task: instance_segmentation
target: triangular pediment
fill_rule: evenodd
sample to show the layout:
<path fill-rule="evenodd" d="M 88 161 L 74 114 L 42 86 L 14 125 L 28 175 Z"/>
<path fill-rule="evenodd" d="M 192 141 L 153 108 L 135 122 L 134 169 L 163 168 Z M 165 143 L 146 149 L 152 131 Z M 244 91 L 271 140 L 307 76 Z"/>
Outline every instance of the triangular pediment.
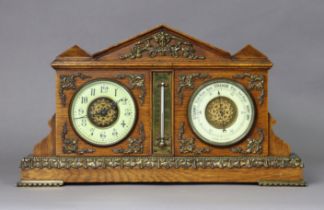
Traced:
<path fill-rule="evenodd" d="M 94 54 L 93 57 L 100 60 L 115 60 L 116 58 L 122 60 L 130 60 L 134 61 L 137 60 L 148 61 L 154 58 L 162 61 L 167 59 L 172 61 L 173 59 L 181 61 L 184 60 L 194 60 L 223 59 L 230 59 L 231 55 L 227 52 L 183 33 L 164 25 L 160 25 L 150 30 L 129 39 L 109 48 L 103 50 Z"/>
<path fill-rule="evenodd" d="M 77 45 L 73 46 L 56 57 L 52 64 L 53 68 L 64 68 L 68 67 L 74 68 L 78 66 L 85 68 L 127 67 L 128 68 L 151 67 L 161 68 L 190 67 L 206 68 L 213 67 L 219 68 L 222 67 L 246 67 L 259 66 L 268 68 L 272 66 L 271 61 L 262 53 L 251 45 L 246 46 L 233 55 L 228 52 L 202 41 L 164 25 L 160 25 L 154 28 L 130 38 L 115 45 L 93 54 L 88 53 Z"/>

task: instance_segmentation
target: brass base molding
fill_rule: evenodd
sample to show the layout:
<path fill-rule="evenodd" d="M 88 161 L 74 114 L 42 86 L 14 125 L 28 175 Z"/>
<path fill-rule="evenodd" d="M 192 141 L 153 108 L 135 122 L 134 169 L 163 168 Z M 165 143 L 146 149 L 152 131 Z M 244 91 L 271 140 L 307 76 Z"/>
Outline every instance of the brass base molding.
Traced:
<path fill-rule="evenodd" d="M 303 162 L 296 154 L 292 154 L 288 157 L 248 157 L 244 156 L 236 157 L 59 157 L 55 156 L 51 157 L 43 157 L 27 156 L 21 160 L 20 168 L 24 170 L 33 169 L 44 169 L 42 168 L 51 169 L 77 169 L 82 168 L 86 169 L 91 168 L 95 169 L 98 168 L 128 168 L 151 169 L 162 168 L 166 169 L 173 168 L 198 168 L 202 169 L 225 168 L 281 168 L 303 168 L 304 166 Z"/>

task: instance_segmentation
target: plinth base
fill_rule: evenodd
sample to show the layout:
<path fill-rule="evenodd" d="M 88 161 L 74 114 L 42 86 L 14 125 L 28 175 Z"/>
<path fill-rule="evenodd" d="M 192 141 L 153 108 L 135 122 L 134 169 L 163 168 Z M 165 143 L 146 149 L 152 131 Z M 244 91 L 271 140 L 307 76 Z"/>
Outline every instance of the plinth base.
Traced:
<path fill-rule="evenodd" d="M 67 183 L 256 183 L 262 186 L 305 186 L 303 175 L 303 164 L 300 158 L 294 154 L 287 157 L 214 157 L 59 157 L 55 156 L 51 157 L 41 157 L 29 156 L 21 160 L 21 180 L 16 186 L 61 186 Z"/>

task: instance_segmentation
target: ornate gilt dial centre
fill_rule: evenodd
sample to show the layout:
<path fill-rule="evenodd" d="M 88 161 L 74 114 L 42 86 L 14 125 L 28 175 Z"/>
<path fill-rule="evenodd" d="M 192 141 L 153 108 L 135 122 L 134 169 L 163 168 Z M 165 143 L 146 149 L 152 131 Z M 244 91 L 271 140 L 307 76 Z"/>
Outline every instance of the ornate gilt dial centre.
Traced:
<path fill-rule="evenodd" d="M 70 113 L 72 124 L 77 134 L 86 141 L 93 144 L 103 146 L 109 146 L 123 140 L 131 131 L 136 121 L 136 107 L 134 99 L 128 90 L 120 84 L 116 82 L 108 80 L 95 80 L 89 82 L 82 86 L 74 96 L 70 109 Z"/>
<path fill-rule="evenodd" d="M 99 127 L 107 127 L 111 125 L 117 120 L 118 116 L 118 111 L 117 104 L 112 100 L 106 97 L 101 97 L 96 99 L 92 102 L 91 103 L 88 108 L 88 116 L 90 121 L 95 125 Z"/>
<path fill-rule="evenodd" d="M 205 112 L 206 118 L 209 123 L 216 128 L 221 129 L 225 129 L 231 126 L 235 121 L 237 117 L 237 108 L 235 104 L 230 98 L 222 96 L 218 96 L 220 97 L 216 97 L 209 102 L 206 108 Z"/>

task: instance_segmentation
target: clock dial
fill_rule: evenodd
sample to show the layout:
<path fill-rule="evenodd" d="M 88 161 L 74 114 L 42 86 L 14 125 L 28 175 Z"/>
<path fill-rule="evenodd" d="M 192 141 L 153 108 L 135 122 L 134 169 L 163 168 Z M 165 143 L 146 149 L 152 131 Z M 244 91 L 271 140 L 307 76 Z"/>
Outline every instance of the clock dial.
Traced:
<path fill-rule="evenodd" d="M 114 144 L 124 139 L 132 129 L 136 120 L 136 107 L 134 99 L 128 90 L 118 83 L 108 80 L 96 80 L 85 85 L 76 93 L 73 99 L 70 110 L 70 116 L 73 127 L 79 136 L 87 142 L 97 145 L 105 146 Z"/>
<path fill-rule="evenodd" d="M 204 141 L 213 145 L 224 146 L 233 144 L 241 140 L 250 130 L 253 124 L 255 111 L 253 102 L 249 94 L 243 86 L 231 80 L 223 79 L 216 79 L 208 82 L 199 87 L 194 93 L 190 100 L 188 114 L 189 121 L 193 130 L 196 134 L 199 137 Z"/>

